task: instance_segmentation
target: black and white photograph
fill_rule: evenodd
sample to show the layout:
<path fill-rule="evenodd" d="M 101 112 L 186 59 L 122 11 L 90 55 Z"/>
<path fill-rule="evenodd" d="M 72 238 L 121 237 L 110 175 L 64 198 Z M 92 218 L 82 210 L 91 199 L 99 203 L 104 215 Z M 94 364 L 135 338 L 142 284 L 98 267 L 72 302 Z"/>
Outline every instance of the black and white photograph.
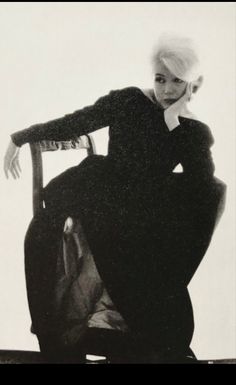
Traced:
<path fill-rule="evenodd" d="M 0 364 L 236 364 L 236 257 L 235 253 L 236 213 L 236 3 L 231 2 L 0 2 L 0 61 L 1 149 L 0 250 Z"/>

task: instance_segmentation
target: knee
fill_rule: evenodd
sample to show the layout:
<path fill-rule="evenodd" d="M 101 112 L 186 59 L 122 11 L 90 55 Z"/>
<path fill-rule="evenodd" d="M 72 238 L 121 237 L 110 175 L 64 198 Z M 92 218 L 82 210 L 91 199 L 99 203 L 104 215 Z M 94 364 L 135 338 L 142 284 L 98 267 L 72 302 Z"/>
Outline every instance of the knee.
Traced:
<path fill-rule="evenodd" d="M 58 241 L 59 237 L 62 236 L 63 231 L 64 227 L 64 223 L 66 218 L 65 215 L 57 214 L 48 210 L 44 209 L 32 218 L 30 223 L 26 232 L 24 243 L 25 251 L 30 250 L 37 247 L 41 248 L 42 247 L 48 247 Z"/>
<path fill-rule="evenodd" d="M 56 219 L 51 216 L 44 208 L 42 211 L 41 211 L 33 217 L 27 229 L 24 241 L 25 249 L 28 249 L 33 244 L 34 248 L 38 245 L 44 243 L 45 239 L 49 237 L 55 227 Z"/>

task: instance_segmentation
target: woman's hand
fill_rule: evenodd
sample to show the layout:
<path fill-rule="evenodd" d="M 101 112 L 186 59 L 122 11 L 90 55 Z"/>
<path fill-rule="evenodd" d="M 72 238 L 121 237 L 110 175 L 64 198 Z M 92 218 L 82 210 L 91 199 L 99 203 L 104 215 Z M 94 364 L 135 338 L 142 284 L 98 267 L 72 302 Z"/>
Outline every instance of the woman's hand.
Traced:
<path fill-rule="evenodd" d="M 21 168 L 19 162 L 19 157 L 20 147 L 16 146 L 13 142 L 11 139 L 4 157 L 4 170 L 7 180 L 8 178 L 8 172 L 12 172 L 11 173 L 14 179 L 19 178 L 20 176 Z"/>
<path fill-rule="evenodd" d="M 192 90 L 192 85 L 193 84 L 189 83 L 186 88 L 185 94 L 164 111 L 164 118 L 167 125 L 170 131 L 177 127 L 180 123 L 178 117 L 183 113 L 186 108 L 187 103 L 191 100 Z"/>

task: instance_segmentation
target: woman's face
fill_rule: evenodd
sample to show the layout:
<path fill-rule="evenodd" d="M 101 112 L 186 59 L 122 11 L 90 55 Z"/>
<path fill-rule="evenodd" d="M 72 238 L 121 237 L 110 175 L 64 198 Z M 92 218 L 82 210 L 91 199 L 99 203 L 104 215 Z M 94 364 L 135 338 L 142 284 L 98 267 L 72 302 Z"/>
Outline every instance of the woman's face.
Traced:
<path fill-rule="evenodd" d="M 180 98 L 185 93 L 187 82 L 182 80 L 178 78 L 170 72 L 166 66 L 161 62 L 157 62 L 154 67 L 154 91 L 155 97 L 157 101 L 163 109 L 167 108 L 172 104 Z"/>

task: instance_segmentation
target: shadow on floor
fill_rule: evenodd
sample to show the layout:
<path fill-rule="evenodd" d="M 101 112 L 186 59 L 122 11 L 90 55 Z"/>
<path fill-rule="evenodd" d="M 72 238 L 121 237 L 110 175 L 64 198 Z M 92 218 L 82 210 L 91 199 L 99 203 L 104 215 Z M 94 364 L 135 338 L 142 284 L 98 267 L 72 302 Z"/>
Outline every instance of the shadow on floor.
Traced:
<path fill-rule="evenodd" d="M 11 350 L 0 350 L 0 364 L 45 364 L 49 363 L 44 360 L 40 352 L 31 351 Z M 197 364 L 236 364 L 236 359 L 218 359 L 214 360 L 201 360 L 197 361 Z M 85 363 L 88 364 L 105 364 L 109 363 L 105 360 L 96 360 L 96 356 L 92 360 L 88 359 L 87 359 Z"/>

